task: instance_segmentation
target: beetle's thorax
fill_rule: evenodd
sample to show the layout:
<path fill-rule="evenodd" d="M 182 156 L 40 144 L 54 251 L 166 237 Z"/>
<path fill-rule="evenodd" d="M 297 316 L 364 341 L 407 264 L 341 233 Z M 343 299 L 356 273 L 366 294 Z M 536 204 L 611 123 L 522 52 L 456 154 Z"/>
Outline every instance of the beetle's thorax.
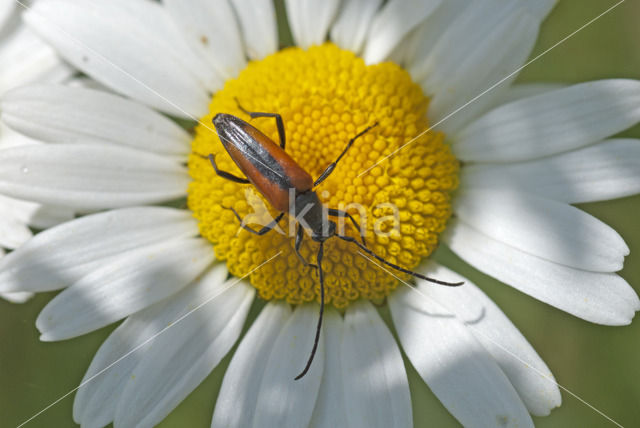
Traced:
<path fill-rule="evenodd" d="M 323 205 L 314 191 L 310 190 L 309 191 L 296 193 L 293 205 L 290 209 L 290 215 L 293 214 L 296 220 L 302 224 L 313 240 L 319 242 L 324 241 L 335 234 L 336 224 L 328 219 Z"/>

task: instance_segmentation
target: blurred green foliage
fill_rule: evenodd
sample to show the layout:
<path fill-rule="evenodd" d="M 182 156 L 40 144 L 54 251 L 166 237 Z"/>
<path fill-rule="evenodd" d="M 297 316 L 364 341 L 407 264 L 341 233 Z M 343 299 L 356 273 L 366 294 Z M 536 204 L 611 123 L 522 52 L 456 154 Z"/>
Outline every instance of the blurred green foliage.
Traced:
<path fill-rule="evenodd" d="M 626 427 L 637 426 L 640 419 L 640 320 L 628 327 L 607 327 L 590 324 L 535 300 L 476 271 L 449 253 L 441 251 L 439 255 L 451 266 L 483 288 L 522 331 L 550 367 L 559 383 Z M 113 328 L 109 327 L 75 339 L 54 343 L 40 343 L 34 324 L 37 314 L 55 293 L 47 293 L 36 297 L 25 305 L 12 305 L 0 301 L 0 426 L 16 426 L 78 385 L 95 352 Z M 571 83 L 611 77 L 640 78 L 640 25 L 640 1 L 627 1 L 526 68 L 518 79 L 522 82 L 542 81 Z M 612 226 L 623 235 L 632 251 L 621 274 L 640 291 L 640 196 L 581 206 L 586 210 Z M 606 0 L 561 0 L 542 28 L 534 54 L 542 52 L 617 2 Z M 166 427 L 208 427 L 220 385 L 231 354 L 214 371 L 160 426 Z M 447 412 L 407 362 L 416 428 L 458 426 L 456 422 Z M 615 426 L 599 414 L 563 391 L 563 405 L 548 417 L 534 419 L 538 427 L 588 427 Z M 72 427 L 73 393 L 28 424 L 27 427 Z M 640 138 L 640 126 L 621 134 Z M 263 304 L 256 303 L 248 320 L 254 320 Z"/>

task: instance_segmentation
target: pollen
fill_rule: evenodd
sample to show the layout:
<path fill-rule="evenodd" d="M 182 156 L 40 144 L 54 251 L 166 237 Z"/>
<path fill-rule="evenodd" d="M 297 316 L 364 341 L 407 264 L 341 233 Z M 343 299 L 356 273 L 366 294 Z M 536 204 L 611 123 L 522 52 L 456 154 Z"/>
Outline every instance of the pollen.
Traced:
<path fill-rule="evenodd" d="M 308 49 L 288 48 L 249 64 L 239 75 L 213 96 L 208 113 L 196 128 L 188 169 L 192 178 L 188 191 L 188 205 L 198 222 L 201 235 L 211 242 L 217 259 L 226 261 L 229 271 L 235 276 L 248 278 L 263 300 L 279 299 L 294 304 L 320 300 L 320 285 L 316 271 L 300 262 L 294 251 L 295 223 L 287 214 L 275 229 L 261 236 L 245 231 L 230 208 L 235 209 L 245 225 L 257 230 L 267 225 L 279 214 L 252 185 L 235 183 L 218 176 L 206 156 L 213 154 L 220 169 L 238 176 L 244 176 L 222 146 L 211 119 L 218 113 L 232 114 L 250 123 L 277 143 L 279 139 L 275 120 L 271 118 L 250 119 L 240 108 L 238 103 L 248 111 L 278 113 L 283 117 L 288 154 L 315 179 L 339 156 L 350 139 L 370 125 L 379 124 L 355 141 L 327 180 L 314 189 L 325 206 L 346 211 L 354 217 L 364 231 L 368 247 L 391 263 L 411 269 L 436 249 L 439 237 L 451 215 L 451 193 L 457 188 L 459 164 L 451 152 L 442 133 L 430 131 L 426 115 L 429 100 L 406 71 L 391 61 L 367 67 L 361 58 L 332 44 L 326 44 Z M 380 302 L 399 285 L 397 279 L 360 254 L 356 246 L 335 237 L 325 241 L 323 268 L 325 275 L 325 302 L 342 310 L 358 298 Z M 315 264 L 318 247 L 306 234 L 301 249 L 302 257 Z M 359 239 L 361 233 L 345 218 L 330 218 L 338 224 L 338 232 Z M 394 271 L 395 276 L 409 278 Z"/>

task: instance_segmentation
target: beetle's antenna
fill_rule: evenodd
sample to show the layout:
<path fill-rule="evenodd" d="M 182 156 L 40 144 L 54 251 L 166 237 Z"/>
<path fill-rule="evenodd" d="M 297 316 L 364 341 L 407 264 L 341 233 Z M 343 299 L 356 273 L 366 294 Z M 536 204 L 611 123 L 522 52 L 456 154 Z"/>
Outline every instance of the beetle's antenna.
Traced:
<path fill-rule="evenodd" d="M 348 143 L 336 160 L 328 166 L 325 170 L 316 180 L 312 186 L 315 187 L 322 183 L 333 171 L 336 167 L 339 161 L 341 160 L 357 139 L 367 133 L 371 129 L 376 127 L 380 123 L 376 122 L 376 123 L 368 127 L 359 133 L 348 142 Z"/>
<path fill-rule="evenodd" d="M 413 271 L 403 268 L 397 265 L 391 263 L 387 261 L 362 244 L 352 237 L 336 234 L 339 238 L 344 240 L 355 244 L 362 250 L 379 261 L 399 271 L 409 274 L 413 276 L 436 284 L 453 287 L 463 285 L 464 281 L 455 283 L 447 282 L 431 278 Z"/>
<path fill-rule="evenodd" d="M 299 375 L 295 377 L 295 380 L 298 380 L 305 376 L 309 369 L 315 356 L 317 349 L 319 341 L 320 336 L 323 317 L 324 305 L 324 280 L 323 271 L 321 265 L 322 260 L 323 256 L 323 246 L 324 242 L 320 241 L 319 244 L 319 249 L 317 255 L 317 269 L 319 277 L 320 285 L 320 298 L 321 296 L 320 308 L 315 338 L 311 354 L 307 363 L 304 369 Z"/>

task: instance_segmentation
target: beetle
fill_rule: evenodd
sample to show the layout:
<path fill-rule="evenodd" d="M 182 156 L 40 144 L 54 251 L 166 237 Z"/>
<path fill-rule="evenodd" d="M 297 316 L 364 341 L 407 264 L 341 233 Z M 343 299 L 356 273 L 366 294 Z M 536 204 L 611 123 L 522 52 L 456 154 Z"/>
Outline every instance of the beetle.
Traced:
<path fill-rule="evenodd" d="M 244 229 L 256 235 L 263 235 L 275 228 L 286 212 L 290 212 L 297 219 L 302 219 L 297 224 L 294 248 L 297 256 L 305 266 L 309 266 L 316 269 L 320 285 L 320 307 L 314 343 L 308 360 L 303 370 L 294 380 L 300 379 L 308 372 L 317 350 L 322 323 L 324 307 L 324 277 L 322 267 L 325 240 L 335 237 L 354 244 L 361 250 L 379 261 L 396 270 L 433 283 L 448 286 L 460 286 L 463 282 L 453 283 L 437 280 L 390 263 L 367 247 L 364 233 L 355 219 L 346 211 L 328 208 L 328 216 L 348 218 L 356 229 L 360 231 L 361 242 L 352 237 L 336 232 L 336 223 L 330 220 L 326 221 L 323 214 L 323 206 L 314 189 L 330 176 L 333 171 L 355 141 L 377 125 L 377 123 L 369 126 L 350 139 L 336 160 L 327 166 L 323 173 L 315 180 L 285 151 L 286 139 L 283 119 L 279 113 L 250 112 L 244 109 L 236 99 L 239 109 L 252 119 L 263 117 L 275 119 L 279 140 L 279 145 L 259 130 L 247 122 L 234 115 L 222 113 L 216 114 L 212 121 L 218 135 L 224 147 L 234 162 L 246 177 L 241 177 L 219 169 L 212 153 L 208 157 L 217 175 L 233 182 L 253 185 L 280 214 L 270 223 L 257 231 L 244 223 L 240 215 L 231 207 L 229 208 L 240 222 Z M 305 232 L 319 245 L 315 264 L 308 263 L 299 252 Z M 295 197 L 290 199 L 290 192 Z"/>

